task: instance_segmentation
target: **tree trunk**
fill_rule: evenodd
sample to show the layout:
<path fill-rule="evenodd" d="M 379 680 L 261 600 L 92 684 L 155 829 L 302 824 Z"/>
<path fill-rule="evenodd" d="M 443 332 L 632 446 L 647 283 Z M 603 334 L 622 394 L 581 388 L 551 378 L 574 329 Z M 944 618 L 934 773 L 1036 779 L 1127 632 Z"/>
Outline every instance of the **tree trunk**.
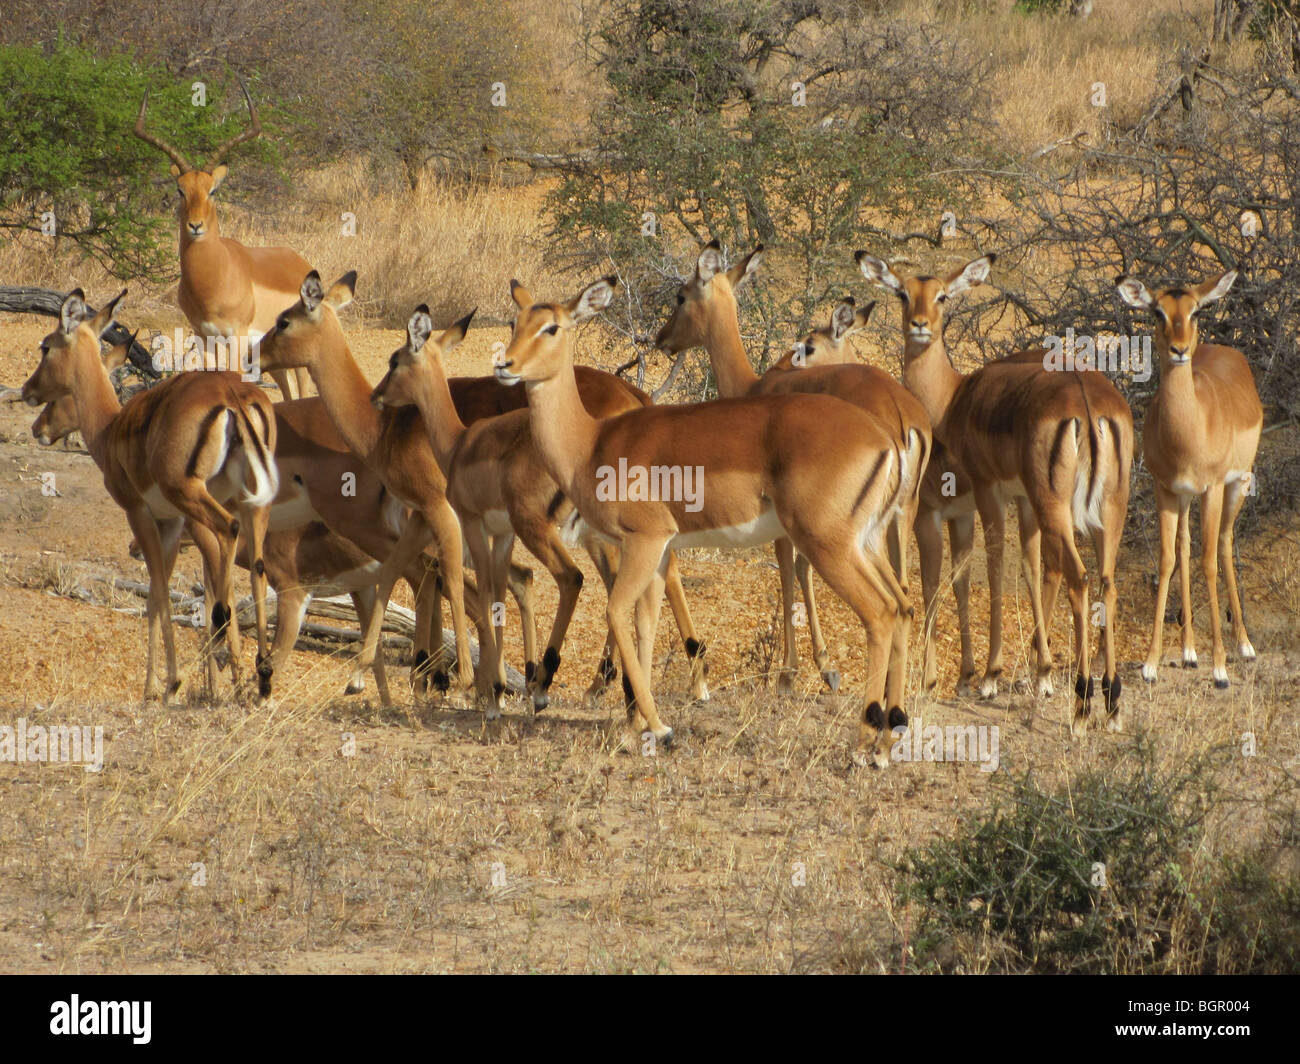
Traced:
<path fill-rule="evenodd" d="M 0 286 L 0 312 L 31 313 L 57 317 L 66 294 L 53 290 L 35 287 L 20 286 L 6 287 Z M 156 381 L 160 376 L 154 368 L 152 355 L 146 347 L 138 342 L 133 342 L 127 358 L 134 369 L 148 381 Z M 131 339 L 131 333 L 115 321 L 104 334 L 104 339 L 113 344 L 122 344 Z"/>

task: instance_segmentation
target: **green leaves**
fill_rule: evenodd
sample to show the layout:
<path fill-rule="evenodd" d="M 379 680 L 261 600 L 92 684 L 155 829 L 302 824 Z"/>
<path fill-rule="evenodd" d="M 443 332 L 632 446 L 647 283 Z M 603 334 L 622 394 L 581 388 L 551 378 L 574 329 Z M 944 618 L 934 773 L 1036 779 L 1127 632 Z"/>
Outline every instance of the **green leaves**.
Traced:
<path fill-rule="evenodd" d="M 130 134 L 146 87 L 150 89 L 149 127 L 197 162 L 231 132 L 229 124 L 217 120 L 222 111 L 209 85 L 206 107 L 192 104 L 190 82 L 180 83 L 119 53 L 98 57 L 61 39 L 48 49 L 38 46 L 0 47 L 0 125 L 7 133 L 0 145 L 0 228 L 42 232 L 42 214 L 53 211 L 57 235 L 100 260 L 119 276 L 158 280 L 175 272 L 170 210 L 172 184 L 163 155 Z M 238 104 L 229 121 L 247 120 L 236 89 Z"/>

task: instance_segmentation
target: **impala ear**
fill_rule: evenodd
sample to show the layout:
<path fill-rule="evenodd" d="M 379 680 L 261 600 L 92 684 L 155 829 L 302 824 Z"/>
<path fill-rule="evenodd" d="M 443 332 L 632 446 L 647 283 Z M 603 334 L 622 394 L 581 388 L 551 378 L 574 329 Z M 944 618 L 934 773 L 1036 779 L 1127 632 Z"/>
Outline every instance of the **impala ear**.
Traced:
<path fill-rule="evenodd" d="M 747 257 L 727 270 L 727 276 L 734 290 L 742 285 L 757 268 L 761 262 L 764 249 L 760 243 Z"/>
<path fill-rule="evenodd" d="M 1193 292 L 1198 300 L 1198 305 L 1203 305 L 1216 301 L 1224 296 L 1232 286 L 1238 275 L 1237 270 L 1229 270 L 1216 279 L 1207 280 L 1194 288 Z"/>
<path fill-rule="evenodd" d="M 324 299 L 336 311 L 343 309 L 353 301 L 358 271 L 352 270 L 341 276 L 330 288 Z"/>
<path fill-rule="evenodd" d="M 511 297 L 519 309 L 526 310 L 535 304 L 534 298 L 529 290 L 516 280 L 512 279 L 510 285 Z"/>
<path fill-rule="evenodd" d="M 1128 306 L 1138 309 L 1149 309 L 1154 303 L 1153 298 L 1141 281 L 1131 276 L 1125 275 L 1116 278 L 1115 283 L 1116 288 L 1121 298 Z"/>
<path fill-rule="evenodd" d="M 183 172 L 177 164 L 173 163 L 170 167 L 170 173 L 174 178 L 178 178 Z"/>
<path fill-rule="evenodd" d="M 71 334 L 78 328 L 81 323 L 89 317 L 89 309 L 85 303 L 84 292 L 81 288 L 77 288 L 66 296 L 60 308 L 60 322 L 62 330 L 65 334 Z"/>
<path fill-rule="evenodd" d="M 219 187 L 226 177 L 228 173 L 227 165 L 221 164 L 212 169 L 211 173 L 212 181 L 209 192 L 211 193 L 216 192 Z"/>
<path fill-rule="evenodd" d="M 300 298 L 306 310 L 310 313 L 314 313 L 319 307 L 325 295 L 323 286 L 319 272 L 313 269 L 304 279 L 300 288 Z"/>
<path fill-rule="evenodd" d="M 849 296 L 836 305 L 832 312 L 830 320 L 830 333 L 832 340 L 839 342 L 853 330 L 856 317 L 856 306 L 854 298 Z"/>
<path fill-rule="evenodd" d="M 886 263 L 881 259 L 861 250 L 855 253 L 855 259 L 863 275 L 871 282 L 888 288 L 901 295 L 904 291 L 903 283 Z"/>
<path fill-rule="evenodd" d="M 992 265 L 996 258 L 994 254 L 988 254 L 967 263 L 964 267 L 950 275 L 945 282 L 946 291 L 949 296 L 954 296 L 962 293 L 974 286 L 986 282 L 989 276 Z"/>
<path fill-rule="evenodd" d="M 408 321 L 407 329 L 408 347 L 411 353 L 417 353 L 422 350 L 431 335 L 433 327 L 428 305 L 422 304 L 415 309 Z"/>
<path fill-rule="evenodd" d="M 467 334 L 469 326 L 476 312 L 476 308 L 443 332 L 438 341 L 439 346 L 444 352 L 450 350 L 462 342 Z"/>
<path fill-rule="evenodd" d="M 575 324 L 581 323 L 608 307 L 612 301 L 619 281 L 616 276 L 608 276 L 590 285 L 577 297 L 565 306 Z"/>
<path fill-rule="evenodd" d="M 699 255 L 696 267 L 696 277 L 701 284 L 707 284 L 714 275 L 723 270 L 724 264 L 719 241 L 714 239 L 704 246 Z"/>
<path fill-rule="evenodd" d="M 117 308 L 127 293 L 125 287 L 119 294 L 97 312 L 90 323 L 91 328 L 97 337 L 102 335 L 112 324 Z"/>

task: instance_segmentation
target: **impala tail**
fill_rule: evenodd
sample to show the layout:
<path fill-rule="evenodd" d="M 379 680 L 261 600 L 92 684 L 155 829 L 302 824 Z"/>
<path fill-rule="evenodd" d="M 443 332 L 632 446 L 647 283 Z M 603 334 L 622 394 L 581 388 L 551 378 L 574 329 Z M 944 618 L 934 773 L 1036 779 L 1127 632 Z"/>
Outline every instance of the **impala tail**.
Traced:
<path fill-rule="evenodd" d="M 263 424 L 263 431 L 259 433 L 248 408 L 242 405 L 227 409 L 227 438 L 228 452 L 232 456 L 238 451 L 242 452 L 245 460 L 245 473 L 242 484 L 244 493 L 242 503 L 256 507 L 269 505 L 279 492 L 279 476 L 268 437 L 269 426 Z M 261 420 L 259 411 L 257 420 Z"/>
<path fill-rule="evenodd" d="M 1062 424 L 1060 436 L 1072 430 L 1075 440 L 1077 459 L 1075 465 L 1071 507 L 1074 529 L 1085 534 L 1103 528 L 1102 502 L 1106 495 L 1128 481 L 1130 471 L 1127 467 L 1132 450 L 1131 427 L 1110 415 L 1087 418 L 1087 438 L 1080 438 L 1080 418 Z"/>

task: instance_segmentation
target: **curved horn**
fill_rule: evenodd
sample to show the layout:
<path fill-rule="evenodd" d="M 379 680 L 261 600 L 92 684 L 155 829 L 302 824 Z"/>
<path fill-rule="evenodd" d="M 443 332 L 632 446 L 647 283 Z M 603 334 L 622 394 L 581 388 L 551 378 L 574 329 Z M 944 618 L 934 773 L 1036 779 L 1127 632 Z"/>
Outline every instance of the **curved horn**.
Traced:
<path fill-rule="evenodd" d="M 234 74 L 238 81 L 250 114 L 251 123 L 249 127 L 237 135 L 221 144 L 209 161 L 208 167 L 209 171 L 220 164 L 231 149 L 242 143 L 256 138 L 262 131 L 255 107 L 243 79 L 236 70 Z"/>
<path fill-rule="evenodd" d="M 135 136 L 165 153 L 179 168 L 182 173 L 190 171 L 194 168 L 180 152 L 158 137 L 146 131 L 145 124 L 145 119 L 149 96 L 148 90 L 146 90 L 133 131 Z"/>

